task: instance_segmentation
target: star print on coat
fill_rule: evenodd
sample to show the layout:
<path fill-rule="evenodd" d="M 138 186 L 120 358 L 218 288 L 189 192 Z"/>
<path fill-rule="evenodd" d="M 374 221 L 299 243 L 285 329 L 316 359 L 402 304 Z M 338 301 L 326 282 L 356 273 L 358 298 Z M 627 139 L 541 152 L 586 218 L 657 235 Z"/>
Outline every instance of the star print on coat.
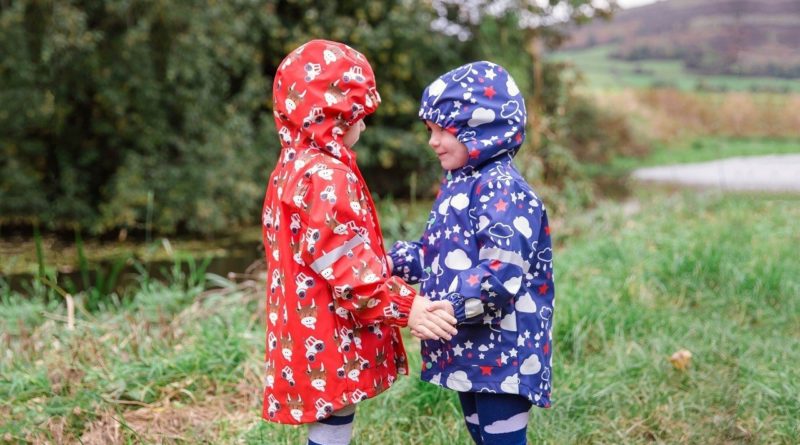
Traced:
<path fill-rule="evenodd" d="M 421 100 L 420 119 L 433 121 L 452 132 L 468 148 L 470 155 L 465 167 L 445 173 L 426 228 L 419 241 L 398 241 L 390 252 L 394 265 L 393 273 L 412 283 L 420 282 L 420 293 L 433 300 L 447 299 L 453 303 L 458 321 L 458 334 L 449 341 L 422 341 L 422 379 L 457 391 L 478 392 L 485 391 L 523 395 L 539 407 L 549 407 L 551 390 L 552 322 L 554 295 L 552 249 L 547 214 L 544 205 L 514 166 L 512 160 L 524 138 L 525 106 L 517 85 L 502 66 L 489 62 L 474 62 L 455 69 L 441 76 L 426 89 Z"/>
<path fill-rule="evenodd" d="M 392 385 L 398 373 L 407 373 L 407 362 L 398 328 L 407 324 L 408 313 L 416 292 L 399 278 L 389 276 L 385 258 L 384 242 L 371 196 L 356 163 L 356 155 L 341 139 L 351 125 L 374 111 L 380 102 L 372 69 L 363 55 L 343 44 L 316 39 L 291 52 L 280 65 L 273 86 L 274 115 L 282 146 L 281 157 L 270 177 L 263 206 L 262 227 L 267 263 L 267 341 L 263 417 L 273 422 L 295 424 L 315 422 L 348 405 L 373 397 Z"/>

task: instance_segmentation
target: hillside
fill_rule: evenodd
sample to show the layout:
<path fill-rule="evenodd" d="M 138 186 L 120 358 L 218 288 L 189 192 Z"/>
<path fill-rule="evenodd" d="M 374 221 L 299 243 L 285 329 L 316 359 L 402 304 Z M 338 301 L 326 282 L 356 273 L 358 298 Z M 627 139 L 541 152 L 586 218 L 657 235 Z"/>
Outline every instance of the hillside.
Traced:
<path fill-rule="evenodd" d="M 669 59 L 681 61 L 686 68 L 698 74 L 728 74 L 790 78 L 800 78 L 800 0 L 663 0 L 650 5 L 619 11 L 610 22 L 598 21 L 572 31 L 572 36 L 563 49 L 570 50 L 613 45 L 612 57 L 629 61 L 652 59 Z"/>

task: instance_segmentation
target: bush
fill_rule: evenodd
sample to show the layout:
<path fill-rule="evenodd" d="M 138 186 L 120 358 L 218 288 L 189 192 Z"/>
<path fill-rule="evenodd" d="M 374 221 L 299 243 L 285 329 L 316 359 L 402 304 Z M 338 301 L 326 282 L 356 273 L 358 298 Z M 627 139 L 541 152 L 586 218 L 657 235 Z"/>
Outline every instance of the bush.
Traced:
<path fill-rule="evenodd" d="M 39 220 L 47 229 L 81 228 L 95 234 L 116 230 L 142 231 L 150 213 L 155 232 L 209 234 L 257 222 L 265 183 L 279 149 L 271 112 L 270 93 L 273 73 L 284 54 L 313 37 L 344 41 L 364 52 L 374 64 L 385 104 L 369 122 L 371 130 L 360 147 L 365 172 L 371 179 L 424 168 L 430 160 L 418 153 L 421 129 L 413 130 L 419 93 L 435 76 L 470 57 L 470 47 L 454 39 L 433 38 L 423 24 L 431 21 L 425 1 L 370 2 L 228 1 L 179 2 L 134 0 L 105 2 L 37 0 L 14 0 L 0 4 L 0 103 L 4 104 L 0 114 L 0 224 L 30 224 Z M 406 186 L 404 180 L 378 185 L 378 193 L 396 192 Z"/>

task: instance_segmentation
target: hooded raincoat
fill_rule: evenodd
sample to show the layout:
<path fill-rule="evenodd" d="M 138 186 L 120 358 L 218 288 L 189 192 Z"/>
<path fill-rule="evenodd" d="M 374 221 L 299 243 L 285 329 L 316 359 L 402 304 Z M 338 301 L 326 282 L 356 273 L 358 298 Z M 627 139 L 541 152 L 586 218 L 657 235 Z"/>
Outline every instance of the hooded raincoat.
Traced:
<path fill-rule="evenodd" d="M 275 120 L 282 147 L 280 158 L 269 180 L 263 210 L 263 234 L 267 263 L 267 343 L 263 417 L 270 421 L 294 424 L 314 422 L 329 416 L 333 411 L 373 396 L 391 386 L 398 373 L 407 373 L 407 363 L 398 327 L 405 325 L 416 292 L 399 278 L 390 276 L 385 260 L 384 243 L 372 199 L 356 163 L 356 155 L 341 138 L 351 125 L 374 111 L 380 102 L 372 69 L 363 55 L 343 44 L 316 39 L 296 49 L 281 62 L 274 80 L 273 95 Z"/>
<path fill-rule="evenodd" d="M 424 91 L 419 117 L 433 122 L 455 135 L 468 149 L 468 164 L 459 169 L 446 172 L 423 235 L 418 242 L 397 242 L 390 253 L 394 266 L 393 273 L 412 283 L 421 283 L 420 293 L 433 300 L 446 299 L 453 303 L 460 332 L 450 341 L 422 341 L 422 380 L 462 392 L 491 392 L 523 395 L 537 406 L 548 407 L 550 400 L 552 321 L 554 293 L 553 270 L 550 230 L 544 205 L 514 166 L 512 160 L 524 139 L 526 111 L 523 99 L 512 77 L 499 65 L 483 61 L 464 65 L 439 77 Z"/>

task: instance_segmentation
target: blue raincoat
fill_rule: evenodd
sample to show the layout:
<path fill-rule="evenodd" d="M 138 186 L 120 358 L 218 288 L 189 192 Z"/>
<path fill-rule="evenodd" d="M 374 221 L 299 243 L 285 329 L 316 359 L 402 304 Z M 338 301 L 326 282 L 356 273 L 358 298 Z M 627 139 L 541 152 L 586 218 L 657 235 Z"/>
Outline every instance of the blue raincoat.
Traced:
<path fill-rule="evenodd" d="M 504 68 L 497 64 L 481 61 L 461 66 L 437 78 L 423 93 L 419 118 L 433 122 L 454 134 L 469 150 L 468 164 L 461 168 L 446 172 L 423 235 L 418 242 L 398 241 L 390 252 L 394 265 L 393 273 L 412 283 L 421 283 L 421 294 L 433 300 L 446 299 L 454 303 L 459 333 L 450 341 L 422 341 L 422 380 L 461 392 L 491 392 L 523 395 L 539 407 L 549 407 L 551 387 L 552 323 L 554 292 L 552 252 L 549 226 L 544 205 L 515 167 L 512 160 L 524 139 L 526 116 L 524 101 L 514 80 Z"/>

